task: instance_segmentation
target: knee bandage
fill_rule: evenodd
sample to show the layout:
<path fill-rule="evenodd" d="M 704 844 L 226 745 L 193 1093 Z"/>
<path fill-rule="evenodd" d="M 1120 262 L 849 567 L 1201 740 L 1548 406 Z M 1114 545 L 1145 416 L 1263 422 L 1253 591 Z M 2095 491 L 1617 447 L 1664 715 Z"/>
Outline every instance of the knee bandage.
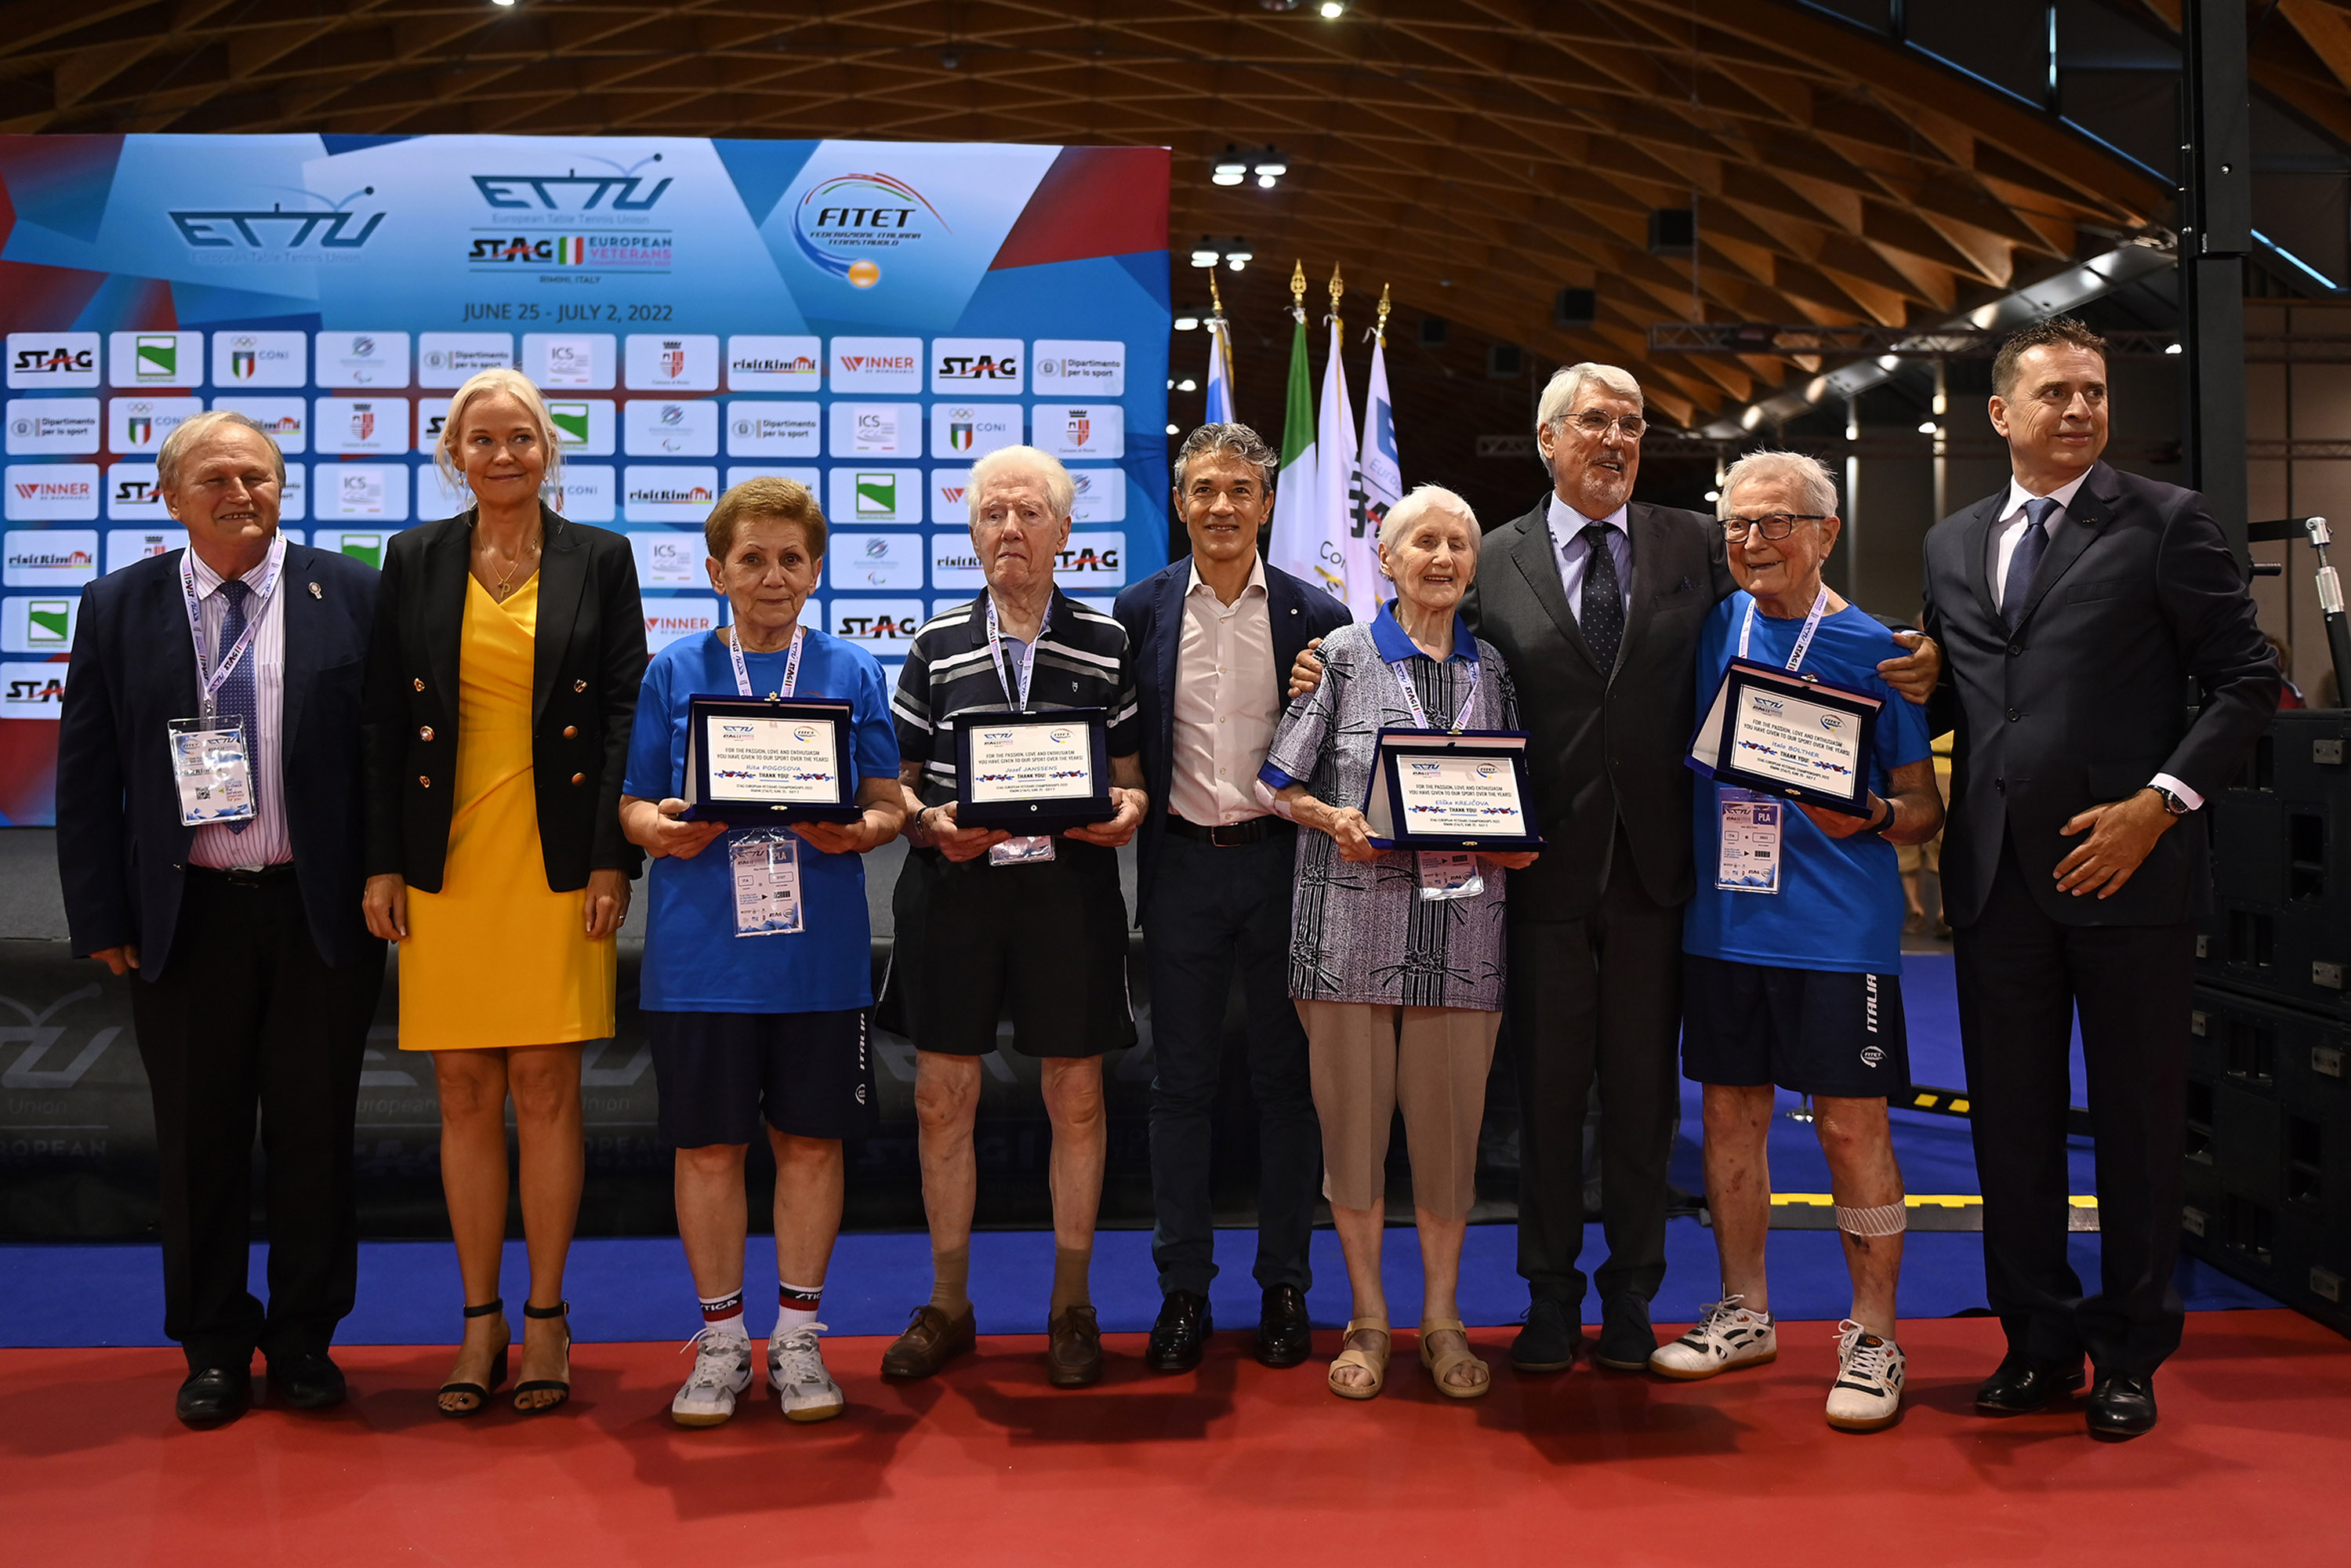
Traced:
<path fill-rule="evenodd" d="M 1898 1202 L 1873 1207 L 1852 1207 L 1837 1205 L 1834 1209 L 1836 1227 L 1840 1231 L 1858 1237 L 1883 1237 L 1902 1234 L 1907 1228 L 1907 1209 L 1905 1204 Z"/>

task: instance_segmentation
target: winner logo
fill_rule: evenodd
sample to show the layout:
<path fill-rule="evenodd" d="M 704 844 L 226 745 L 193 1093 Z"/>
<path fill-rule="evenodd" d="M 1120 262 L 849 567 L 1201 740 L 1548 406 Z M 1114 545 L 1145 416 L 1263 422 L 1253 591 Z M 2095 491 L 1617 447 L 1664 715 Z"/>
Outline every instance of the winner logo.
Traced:
<path fill-rule="evenodd" d="M 925 237 L 928 224 L 953 232 L 922 193 L 893 176 L 878 172 L 845 174 L 818 183 L 803 196 L 793 215 L 793 236 L 803 257 L 820 270 L 858 288 L 871 288 L 880 282 L 881 267 L 868 252 L 899 248 Z"/>

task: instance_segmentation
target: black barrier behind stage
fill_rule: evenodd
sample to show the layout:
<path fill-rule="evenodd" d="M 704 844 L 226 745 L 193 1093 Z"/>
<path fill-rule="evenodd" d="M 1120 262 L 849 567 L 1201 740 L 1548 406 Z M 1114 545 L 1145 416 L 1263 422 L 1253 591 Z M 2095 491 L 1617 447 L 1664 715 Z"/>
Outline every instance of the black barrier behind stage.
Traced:
<path fill-rule="evenodd" d="M 128 986 L 55 937 L 0 939 L 0 1235 L 21 1239 L 100 1239 L 152 1235 L 155 1219 L 153 1127 L 148 1091 L 131 1026 Z M 670 1151 L 657 1140 L 655 1084 L 636 995 L 641 936 L 622 934 L 617 1038 L 588 1046 L 582 1072 L 589 1167 L 580 1225 L 582 1235 L 660 1234 L 674 1230 Z M 375 1237 L 441 1237 L 448 1234 L 437 1168 L 437 1103 L 429 1058 L 397 1050 L 396 968 L 389 973 L 359 1092 L 357 1145 L 362 1231 Z M 976 1143 L 980 1171 L 977 1223 L 987 1228 L 1048 1228 L 1051 1221 L 1046 1176 L 1050 1138 L 1035 1061 L 1009 1051 L 1009 1022 L 999 1026 L 1007 1048 L 986 1057 Z M 873 1040 L 879 1103 L 877 1130 L 848 1146 L 846 1225 L 862 1230 L 923 1228 L 913 1101 L 914 1050 L 904 1038 L 877 1029 Z M 1148 1100 L 1155 1050 L 1140 938 L 1130 942 L 1130 988 L 1136 1006 L 1138 1043 L 1105 1059 L 1110 1152 L 1101 1221 L 1108 1227 L 1149 1227 Z M 1215 1202 L 1220 1219 L 1253 1224 L 1257 1167 L 1255 1125 L 1237 989 L 1228 1014 L 1220 1097 L 1215 1111 Z M 1481 1203 L 1477 1218 L 1510 1218 L 1516 1182 L 1516 1104 L 1510 1076 L 1497 1057 L 1481 1145 L 1480 1186 L 1502 1200 Z M 53 911 L 21 909 L 45 871 L 52 900 L 56 882 L 47 830 L 7 833 L 5 915 L 17 929 L 63 930 Z M 868 858 L 877 931 L 887 931 L 887 901 L 904 847 L 893 846 Z M 764 1228 L 773 1167 L 763 1145 L 753 1147 L 753 1228 Z M 1408 1176 L 1401 1134 L 1391 1148 L 1391 1207 L 1409 1215 Z M 891 953 L 887 935 L 876 937 L 872 959 L 878 985 Z"/>

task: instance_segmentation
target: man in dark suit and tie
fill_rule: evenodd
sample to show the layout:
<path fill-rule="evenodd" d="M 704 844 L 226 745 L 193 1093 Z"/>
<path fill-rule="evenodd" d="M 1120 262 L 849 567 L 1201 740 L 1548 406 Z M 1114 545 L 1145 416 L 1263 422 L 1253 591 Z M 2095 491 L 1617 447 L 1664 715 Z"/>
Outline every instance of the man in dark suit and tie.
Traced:
<path fill-rule="evenodd" d="M 73 949 L 132 976 L 132 1016 L 155 1113 L 167 1334 L 183 1343 L 190 1369 L 175 1410 L 192 1427 L 234 1420 L 250 1403 L 250 1362 L 262 1350 L 276 1397 L 299 1409 L 340 1404 L 346 1385 L 327 1350 L 356 1292 L 353 1120 L 364 1041 L 381 989 L 385 955 L 361 921 L 360 680 L 373 612 L 377 574 L 356 561 L 286 541 L 277 531 L 285 462 L 269 437 L 241 413 L 198 413 L 170 434 L 158 456 L 158 486 L 190 545 L 103 577 L 84 590 L 59 732 L 57 842 Z M 266 1163 L 269 1301 L 266 1308 L 246 1291 L 251 1161 L 257 1113 Z M 186 746 L 189 730 L 239 737 L 227 745 Z"/>
<path fill-rule="evenodd" d="M 1264 1294 L 1255 1353 L 1269 1366 L 1298 1365 L 1309 1353 L 1308 1248 L 1321 1174 L 1321 1136 L 1309 1079 L 1307 1040 L 1287 987 L 1296 829 L 1258 799 L 1254 784 L 1284 706 L 1283 676 L 1306 643 L 1350 620 L 1344 603 L 1261 560 L 1256 540 L 1270 512 L 1278 455 L 1247 425 L 1203 425 L 1185 441 L 1175 461 L 1175 501 L 1192 541 L 1191 554 L 1119 594 L 1114 615 L 1126 627 L 1144 727 L 1143 763 L 1155 810 L 1139 837 L 1138 921 L 1144 932 L 1155 1065 L 1151 1118 L 1155 1258 L 1165 1302 L 1146 1350 L 1150 1365 L 1165 1372 L 1196 1366 L 1213 1327 L 1207 1299 L 1215 1268 L 1210 1188 L 1212 1111 L 1219 1080 L 1227 1001 L 1238 963 L 1248 1009 L 1249 1070 L 1259 1127 L 1259 1246 L 1254 1274 Z"/>
<path fill-rule="evenodd" d="M 2179 1343 L 2184 1313 L 2172 1281 L 2182 1206 L 2182 1138 L 2196 915 L 2210 904 L 2209 838 L 2202 801 L 2225 787 L 2276 708 L 2282 685 L 2238 562 L 2200 495 L 2104 465 L 2108 414 L 2105 342 L 2079 321 L 2040 322 L 2010 338 L 1995 360 L 1990 416 L 2012 455 L 2011 485 L 1932 529 L 1925 548 L 1926 623 L 1948 660 L 1935 724 L 1958 732 L 1941 881 L 1955 950 L 1974 1144 L 1982 1189 L 1987 1291 L 2007 1333 L 2008 1355 L 1976 1394 L 1977 1408 L 1994 1415 L 2036 1410 L 2081 1384 L 2085 1352 L 2095 1369 L 2087 1418 L 2093 1435 L 2132 1437 L 2155 1424 L 2152 1373 Z M 2086 1297 L 2067 1259 L 2065 1127 L 2070 1029 L 2077 1010 L 2086 1065 L 2100 1214 L 2101 1289 Z M 2201 691 L 2192 725 L 2185 696 L 2191 678 Z"/>

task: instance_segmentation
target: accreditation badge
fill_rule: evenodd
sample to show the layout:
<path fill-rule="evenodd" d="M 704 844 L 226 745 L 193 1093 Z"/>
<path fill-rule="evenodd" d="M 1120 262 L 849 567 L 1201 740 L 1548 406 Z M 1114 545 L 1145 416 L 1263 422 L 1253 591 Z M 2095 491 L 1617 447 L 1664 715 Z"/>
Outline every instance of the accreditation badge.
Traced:
<path fill-rule="evenodd" d="M 1780 889 L 1782 834 L 1786 802 L 1753 791 L 1729 786 L 1718 786 L 1719 841 L 1718 890 L 1760 894 L 1776 894 Z"/>
<path fill-rule="evenodd" d="M 1426 901 L 1447 901 L 1476 897 L 1484 892 L 1484 882 L 1473 852 L 1416 852 L 1419 898 Z"/>
<path fill-rule="evenodd" d="M 1048 862 L 1057 858 L 1055 842 L 1051 835 L 1029 835 L 1012 837 L 989 848 L 987 860 L 991 865 L 1013 865 Z"/>
<path fill-rule="evenodd" d="M 241 716 L 225 719 L 186 718 L 168 721 L 172 766 L 184 827 L 251 821 L 256 815 L 247 739 Z"/>
<path fill-rule="evenodd" d="M 736 934 L 738 938 L 798 934 L 804 930 L 804 909 L 798 861 L 799 839 L 789 831 L 772 830 L 731 831 L 726 838 L 735 907 Z"/>

